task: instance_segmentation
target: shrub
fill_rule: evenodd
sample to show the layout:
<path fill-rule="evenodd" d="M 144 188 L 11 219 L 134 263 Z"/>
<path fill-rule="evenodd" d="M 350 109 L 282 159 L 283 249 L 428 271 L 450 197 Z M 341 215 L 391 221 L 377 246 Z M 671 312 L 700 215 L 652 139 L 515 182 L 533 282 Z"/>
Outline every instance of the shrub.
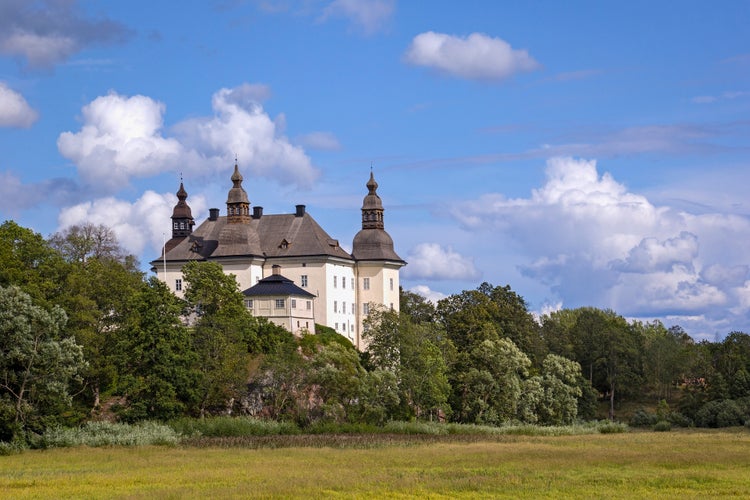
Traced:
<path fill-rule="evenodd" d="M 671 423 L 665 420 L 660 420 L 653 426 L 653 430 L 657 432 L 667 432 L 671 430 Z"/>
<path fill-rule="evenodd" d="M 693 421 L 685 415 L 676 411 L 674 411 L 669 413 L 667 420 L 673 425 L 680 427 L 690 427 L 693 425 Z"/>
<path fill-rule="evenodd" d="M 634 427 L 650 427 L 656 424 L 658 420 L 657 415 L 650 413 L 646 410 L 641 408 L 634 412 L 630 420 L 630 425 Z"/>
<path fill-rule="evenodd" d="M 618 422 L 608 421 L 603 421 L 599 423 L 598 429 L 599 433 L 605 434 L 614 433 L 623 433 L 627 431 L 628 427 L 626 424 Z"/>
<path fill-rule="evenodd" d="M 745 415 L 740 406 L 734 400 L 715 400 L 705 404 L 697 411 L 695 419 L 696 425 L 700 427 L 723 427 L 738 426 L 743 424 Z"/>
<path fill-rule="evenodd" d="M 167 425 L 147 421 L 133 425 L 104 422 L 89 422 L 80 428 L 73 428 L 53 427 L 48 429 L 31 443 L 34 448 L 41 448 L 83 446 L 96 447 L 113 446 L 175 445 L 179 443 L 181 436 Z"/>
<path fill-rule="evenodd" d="M 239 417 L 220 416 L 200 419 L 188 418 L 182 418 L 171 421 L 167 424 L 175 431 L 186 436 L 227 437 L 258 436 L 300 434 L 300 430 L 294 423 L 280 421 L 264 420 L 251 417 Z"/>

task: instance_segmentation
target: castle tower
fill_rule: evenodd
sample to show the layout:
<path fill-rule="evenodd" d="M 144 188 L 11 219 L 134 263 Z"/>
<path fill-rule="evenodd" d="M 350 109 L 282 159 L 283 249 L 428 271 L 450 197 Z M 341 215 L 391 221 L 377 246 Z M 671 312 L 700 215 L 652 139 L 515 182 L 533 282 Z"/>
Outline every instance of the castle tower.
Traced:
<path fill-rule="evenodd" d="M 361 336 L 363 329 L 363 322 L 369 313 L 371 307 L 378 305 L 397 311 L 399 310 L 399 269 L 407 263 L 395 253 L 392 237 L 384 230 L 384 209 L 380 198 L 377 193 L 378 185 L 372 172 L 366 186 L 369 192 L 364 198 L 362 208 L 362 228 L 354 237 L 352 248 L 352 255 L 355 259 L 356 271 L 358 281 L 357 294 L 359 331 L 360 335 L 354 344 L 360 349 L 367 348 Z"/>
<path fill-rule="evenodd" d="M 184 188 L 182 180 L 177 194 L 178 202 L 175 206 L 171 217 L 172 221 L 172 239 L 181 239 L 192 234 L 192 228 L 195 223 L 189 206 L 186 201 L 188 195 Z"/>
<path fill-rule="evenodd" d="M 251 218 L 249 209 L 250 203 L 246 192 L 242 186 L 243 178 L 239 171 L 237 162 L 235 163 L 234 172 L 231 178 L 234 186 L 229 190 L 227 202 L 227 223 L 231 224 L 242 223 L 249 223 Z"/>

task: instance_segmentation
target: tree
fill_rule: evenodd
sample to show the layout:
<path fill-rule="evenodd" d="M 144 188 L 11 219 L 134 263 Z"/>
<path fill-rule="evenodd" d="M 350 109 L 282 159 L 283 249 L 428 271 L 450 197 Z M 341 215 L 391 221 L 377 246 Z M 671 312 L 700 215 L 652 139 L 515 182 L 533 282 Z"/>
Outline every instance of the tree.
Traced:
<path fill-rule="evenodd" d="M 399 397 L 404 408 L 401 418 L 423 417 L 428 416 L 432 418 L 445 413 L 449 410 L 447 403 L 450 392 L 450 386 L 447 375 L 447 365 L 442 351 L 450 347 L 440 345 L 449 342 L 438 325 L 434 323 L 414 323 L 410 315 L 406 313 L 399 313 L 379 307 L 374 307 L 365 321 L 365 330 L 364 337 L 368 343 L 367 352 L 370 365 L 377 369 L 387 371 L 393 374 L 398 385 Z"/>
<path fill-rule="evenodd" d="M 528 310 L 525 300 L 508 286 L 502 287 L 483 283 L 475 290 L 466 291 L 439 301 L 437 308 L 437 316 L 458 351 L 468 350 L 485 340 L 494 340 L 500 338 L 506 338 L 510 340 L 532 359 L 537 367 L 546 353 L 546 347 L 540 334 L 539 326 Z"/>
<path fill-rule="evenodd" d="M 93 411 L 98 411 L 100 404 L 100 396 L 110 391 L 117 375 L 113 357 L 116 343 L 116 334 L 122 329 L 128 299 L 139 293 L 144 285 L 142 273 L 119 261 L 90 257 L 85 263 L 79 262 L 72 263 L 65 281 L 66 292 L 55 301 L 68 312 L 68 329 L 82 347 L 88 363 L 84 376 L 87 388 L 87 403 Z"/>
<path fill-rule="evenodd" d="M 183 275 L 187 284 L 185 297 L 189 312 L 196 318 L 192 328 L 192 344 L 197 356 L 196 362 L 200 375 L 197 383 L 198 397 L 198 411 L 202 416 L 211 412 L 223 411 L 242 398 L 249 378 L 249 352 L 259 352 L 259 345 L 255 320 L 245 307 L 234 276 L 224 274 L 221 265 L 214 263 L 193 261 L 184 266 Z"/>
<path fill-rule="evenodd" d="M 17 286 L 26 293 L 37 303 L 44 306 L 51 305 L 51 300 L 65 293 L 63 286 L 67 269 L 65 262 L 55 250 L 51 248 L 41 235 L 10 221 L 5 221 L 0 227 L 0 279 L 0 286 Z"/>
<path fill-rule="evenodd" d="M 126 397 L 126 404 L 120 413 L 123 418 L 130 421 L 151 418 L 165 420 L 182 415 L 196 400 L 197 372 L 195 368 L 195 356 L 188 331 L 181 321 L 182 304 L 161 281 L 153 277 L 127 299 L 122 323 L 117 331 L 118 393 Z"/>
<path fill-rule="evenodd" d="M 48 310 L 34 304 L 30 296 L 14 286 L 0 288 L 0 404 L 4 407 L 2 413 L 6 419 L 2 424 L 2 438 L 6 439 L 25 429 L 41 431 L 45 424 L 45 417 L 55 418 L 60 409 L 70 404 L 69 386 L 85 366 L 82 350 L 71 337 L 65 335 L 64 330 L 66 319 L 65 313 L 58 306 Z"/>
<path fill-rule="evenodd" d="M 62 256 L 70 262 L 75 262 L 85 264 L 89 259 L 125 261 L 126 254 L 119 244 L 113 230 L 105 225 L 99 224 L 86 223 L 82 225 L 74 225 L 52 235 L 49 240 L 51 247 L 59 251 Z"/>
<path fill-rule="evenodd" d="M 460 422 L 497 425 L 516 418 L 524 378 L 528 376 L 528 370 L 531 365 L 529 358 L 511 341 L 505 338 L 497 340 L 485 340 L 475 346 L 467 353 L 458 353 L 460 369 L 454 371 L 453 388 L 453 406 L 454 414 Z"/>

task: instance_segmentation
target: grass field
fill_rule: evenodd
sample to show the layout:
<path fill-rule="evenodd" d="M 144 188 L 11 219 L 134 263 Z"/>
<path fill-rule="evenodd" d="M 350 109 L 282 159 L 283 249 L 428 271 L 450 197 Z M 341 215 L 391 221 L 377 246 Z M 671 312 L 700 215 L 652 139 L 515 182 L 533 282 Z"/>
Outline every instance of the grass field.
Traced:
<path fill-rule="evenodd" d="M 640 432 L 551 437 L 506 436 L 484 437 L 377 438 L 362 440 L 316 442 L 314 447 L 259 448 L 249 441 L 244 446 L 72 448 L 28 451 L 17 455 L 0 457 L 0 498 L 135 498 L 330 497 L 358 498 L 389 497 L 451 498 L 455 497 L 612 498 L 669 498 L 750 497 L 750 433 L 745 428 L 718 431 Z"/>

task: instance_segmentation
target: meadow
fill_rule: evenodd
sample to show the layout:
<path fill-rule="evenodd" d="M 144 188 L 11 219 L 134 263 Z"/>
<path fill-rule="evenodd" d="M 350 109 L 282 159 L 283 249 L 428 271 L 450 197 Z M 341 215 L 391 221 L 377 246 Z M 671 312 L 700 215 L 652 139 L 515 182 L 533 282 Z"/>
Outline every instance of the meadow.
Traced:
<path fill-rule="evenodd" d="M 304 436 L 287 436 L 292 440 L 274 444 L 269 436 L 251 437 L 244 441 L 201 441 L 197 445 L 53 448 L 0 457 L 0 495 L 4 498 L 157 498 L 318 497 L 367 498 L 380 497 L 463 498 L 673 498 L 750 497 L 750 433 L 744 427 L 725 430 L 683 430 L 659 433 L 651 432 L 550 436 L 505 435 L 489 436 L 463 435 L 437 436 L 319 436 L 311 441 Z"/>

